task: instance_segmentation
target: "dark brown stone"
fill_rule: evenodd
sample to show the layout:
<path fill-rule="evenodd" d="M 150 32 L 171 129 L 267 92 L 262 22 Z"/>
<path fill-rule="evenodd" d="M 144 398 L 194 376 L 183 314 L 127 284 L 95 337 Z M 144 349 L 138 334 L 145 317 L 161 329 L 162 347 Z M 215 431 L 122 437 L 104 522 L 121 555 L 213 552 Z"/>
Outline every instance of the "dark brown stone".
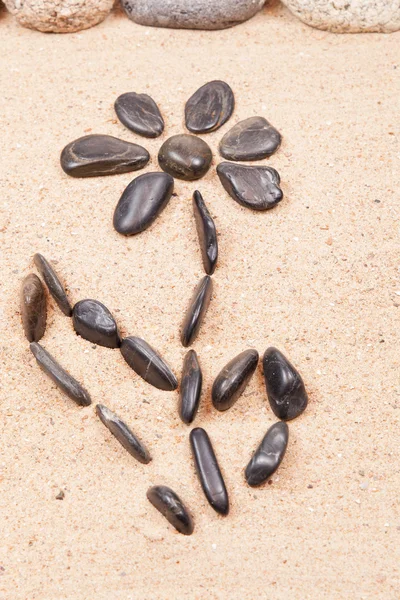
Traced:
<path fill-rule="evenodd" d="M 43 336 L 45 331 L 47 314 L 46 297 L 43 285 L 40 279 L 35 274 L 31 273 L 25 277 L 22 283 L 20 297 L 20 307 L 22 322 L 26 338 L 31 342 L 38 342 Z"/>
<path fill-rule="evenodd" d="M 199 88 L 188 100 L 185 107 L 185 117 L 186 127 L 192 132 L 197 134 L 210 132 L 215 130 L 222 126 L 230 117 L 234 109 L 234 96 L 232 90 L 229 85 L 222 81 L 216 80 L 208 83 Z"/>
<path fill-rule="evenodd" d="M 158 107 L 152 98 L 146 94 L 140 94 L 133 92 L 121 94 L 115 102 L 114 107 L 119 120 L 129 129 L 145 137 L 152 138 L 158 137 L 164 131 L 164 122 Z"/>
<path fill-rule="evenodd" d="M 264 117 L 251 117 L 238 123 L 223 136 L 219 147 L 221 155 L 228 160 L 241 161 L 259 160 L 271 156 L 279 147 L 281 143 L 281 135 Z"/>
<path fill-rule="evenodd" d="M 70 317 L 72 313 L 72 308 L 64 288 L 58 276 L 53 268 L 47 260 L 40 254 L 36 253 L 34 256 L 34 263 L 42 276 L 51 295 L 59 307 L 65 315 Z"/>
<path fill-rule="evenodd" d="M 161 147 L 158 156 L 158 161 L 161 168 L 173 177 L 189 181 L 196 180 L 204 176 L 209 169 L 212 161 L 212 153 L 210 148 L 204 140 L 195 136 L 186 134 L 181 134 L 170 137 Z"/>
<path fill-rule="evenodd" d="M 279 186 L 280 182 L 280 177 L 277 171 L 271 167 L 259 166 L 246 166 L 233 163 L 223 162 L 218 165 L 217 169 L 217 173 L 223 186 L 228 193 L 235 201 L 244 206 L 255 210 L 262 211 L 270 209 L 277 205 L 283 199 L 283 193 Z"/>
<path fill-rule="evenodd" d="M 192 297 L 184 319 L 181 334 L 181 341 L 183 346 L 186 347 L 190 345 L 197 336 L 201 323 L 207 311 L 212 295 L 212 279 L 207 274 L 197 286 Z"/>

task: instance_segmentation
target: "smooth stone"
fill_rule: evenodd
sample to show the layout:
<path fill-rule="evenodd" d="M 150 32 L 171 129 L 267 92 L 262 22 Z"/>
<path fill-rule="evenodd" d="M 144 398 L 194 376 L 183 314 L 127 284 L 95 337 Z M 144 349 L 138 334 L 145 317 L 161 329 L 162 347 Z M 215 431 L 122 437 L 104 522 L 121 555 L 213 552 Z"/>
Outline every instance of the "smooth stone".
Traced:
<path fill-rule="evenodd" d="M 177 379 L 170 368 L 156 351 L 146 342 L 142 339 L 137 337 L 126 337 L 122 341 L 120 350 L 125 360 L 132 369 L 147 382 L 157 388 L 162 390 L 171 391 L 176 389 L 178 385 Z"/>
<path fill-rule="evenodd" d="M 74 329 L 78 335 L 91 342 L 98 345 L 110 348 L 118 348 L 121 342 L 116 322 L 110 311 L 100 301 L 89 299 L 85 299 L 75 304 L 72 317 Z"/>
<path fill-rule="evenodd" d="M 260 485 L 270 478 L 280 465 L 284 457 L 288 443 L 289 435 L 289 429 L 286 423 L 281 421 L 271 426 L 268 430 L 253 456 L 246 468 L 245 473 L 245 477 L 248 484 L 254 487 Z"/>
<path fill-rule="evenodd" d="M 176 530 L 185 535 L 190 535 L 193 533 L 194 527 L 192 519 L 187 509 L 177 494 L 173 490 L 166 486 L 152 486 L 147 492 L 147 497 L 151 504 L 168 520 L 170 524 L 174 526 Z"/>
<path fill-rule="evenodd" d="M 136 144 L 130 143 L 112 136 L 95 134 L 82 137 L 68 144 L 62 151 L 60 160 L 61 166 L 65 173 L 73 177 L 91 177 L 105 175 L 113 175 L 138 170 L 142 168 L 148 163 L 150 156 L 146 149 Z"/>
<path fill-rule="evenodd" d="M 279 186 L 280 182 L 280 177 L 277 171 L 271 167 L 261 166 L 248 166 L 238 165 L 234 163 L 222 162 L 217 167 L 217 173 L 224 188 L 233 199 L 240 204 L 248 208 L 255 210 L 262 211 L 270 209 L 277 205 L 283 199 L 283 193 Z"/>
<path fill-rule="evenodd" d="M 199 364 L 197 354 L 193 349 L 187 352 L 184 361 L 180 389 L 179 416 L 184 423 L 189 424 L 193 421 L 198 410 L 202 387 L 202 372 Z"/>
<path fill-rule="evenodd" d="M 138 94 L 134 92 L 121 94 L 115 102 L 114 107 L 119 120 L 129 129 L 140 135 L 150 138 L 156 138 L 164 131 L 164 122 L 158 107 L 154 100 L 146 94 Z"/>
<path fill-rule="evenodd" d="M 204 176 L 209 169 L 212 161 L 212 153 L 210 148 L 206 142 L 200 138 L 187 134 L 179 134 L 171 137 L 164 142 L 159 151 L 158 160 L 160 167 L 171 176 L 188 181 L 196 180 Z"/>
<path fill-rule="evenodd" d="M 212 389 L 212 401 L 215 408 L 220 411 L 224 411 L 233 406 L 243 392 L 257 367 L 259 356 L 258 352 L 252 348 L 241 353 L 234 358 L 223 368 L 214 381 Z"/>
<path fill-rule="evenodd" d="M 229 511 L 229 501 L 227 491 L 212 445 L 209 437 L 205 430 L 201 428 L 194 428 L 190 434 L 190 441 L 197 472 L 199 478 L 205 495 L 208 501 L 214 510 L 220 514 L 227 515 Z"/>
<path fill-rule="evenodd" d="M 20 307 L 22 323 L 25 335 L 29 342 L 37 342 L 43 337 L 46 327 L 47 311 L 45 290 L 41 281 L 37 275 L 31 273 L 25 277 L 22 283 L 20 295 Z"/>
<path fill-rule="evenodd" d="M 272 155 L 279 147 L 281 143 L 281 135 L 265 118 L 257 116 L 243 120 L 238 123 L 224 135 L 220 143 L 219 148 L 221 155 L 225 158 L 231 160 L 246 161 L 263 159 Z"/>
<path fill-rule="evenodd" d="M 185 316 L 181 332 L 181 342 L 184 347 L 189 346 L 196 338 L 202 321 L 207 311 L 211 299 L 212 291 L 212 279 L 207 274 L 197 286 L 192 297 Z"/>
<path fill-rule="evenodd" d="M 80 383 L 65 370 L 60 365 L 40 344 L 34 342 L 30 344 L 30 349 L 41 368 L 63 392 L 80 406 L 87 406 L 91 404 L 91 399 L 88 392 L 82 387 Z"/>
<path fill-rule="evenodd" d="M 303 412 L 307 406 L 308 398 L 303 381 L 299 373 L 280 351 L 273 347 L 269 347 L 266 351 L 263 358 L 263 367 L 265 383 L 269 402 L 272 410 L 277 417 L 283 420 L 290 420 L 295 418 Z"/>
<path fill-rule="evenodd" d="M 97 403 L 96 408 L 96 413 L 102 422 L 116 438 L 120 443 L 135 459 L 144 464 L 148 464 L 152 460 L 150 454 L 142 443 L 125 423 L 113 412 L 103 405 Z"/>
<path fill-rule="evenodd" d="M 115 209 L 113 220 L 113 225 L 116 231 L 124 235 L 134 235 L 143 231 L 151 225 L 166 206 L 170 200 L 174 187 L 174 181 L 172 177 L 166 173 L 156 172 L 143 174 L 137 177 L 126 187 Z"/>
<path fill-rule="evenodd" d="M 210 132 L 216 130 L 220 127 L 231 117 L 235 105 L 233 92 L 229 85 L 222 81 L 216 80 L 208 83 L 199 88 L 189 99 L 185 106 L 185 121 L 187 129 L 196 134 Z"/>
<path fill-rule="evenodd" d="M 195 191 L 193 195 L 193 209 L 198 237 L 205 271 L 208 275 L 212 275 L 214 273 L 218 256 L 218 246 L 216 228 L 212 218 L 199 191 Z"/>
<path fill-rule="evenodd" d="M 34 256 L 34 263 L 42 276 L 51 295 L 64 314 L 69 317 L 72 315 L 72 308 L 64 288 L 58 276 L 48 261 L 40 254 L 36 253 Z"/>

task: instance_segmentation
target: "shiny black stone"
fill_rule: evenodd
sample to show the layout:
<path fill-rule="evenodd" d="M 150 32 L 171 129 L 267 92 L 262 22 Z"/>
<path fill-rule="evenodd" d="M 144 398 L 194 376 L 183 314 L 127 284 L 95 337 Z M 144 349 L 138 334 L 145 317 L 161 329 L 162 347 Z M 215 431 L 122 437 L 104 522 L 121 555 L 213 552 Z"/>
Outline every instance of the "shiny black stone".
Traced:
<path fill-rule="evenodd" d="M 174 181 L 172 177 L 166 173 L 156 172 L 143 174 L 137 177 L 130 183 L 124 191 L 117 205 L 114 213 L 113 224 L 116 231 L 124 235 L 133 235 L 142 232 L 151 225 L 166 206 L 172 194 L 174 186 Z"/>
<path fill-rule="evenodd" d="M 193 209 L 202 256 L 203 263 L 205 271 L 209 275 L 213 274 L 216 265 L 218 254 L 218 246 L 216 230 L 214 222 L 205 204 L 201 194 L 199 191 L 195 191 L 193 195 Z"/>
<path fill-rule="evenodd" d="M 95 134 L 82 137 L 68 144 L 62 151 L 60 160 L 62 168 L 67 174 L 73 177 L 88 177 L 118 174 L 137 170 L 142 168 L 148 163 L 150 156 L 146 149 L 136 144 L 130 143 L 112 136 Z"/>
<path fill-rule="evenodd" d="M 180 387 L 180 393 L 179 414 L 181 419 L 184 423 L 189 424 L 193 421 L 197 412 L 199 404 L 202 386 L 202 373 L 195 350 L 190 350 L 185 356 Z"/>
<path fill-rule="evenodd" d="M 178 496 L 173 490 L 166 486 L 153 486 L 147 492 L 147 498 L 156 509 L 181 533 L 185 535 L 190 535 L 193 533 L 194 527 L 192 519 L 188 511 Z"/>
<path fill-rule="evenodd" d="M 143 339 L 136 337 L 128 337 L 123 339 L 120 350 L 125 360 L 133 370 L 147 382 L 157 388 L 162 390 L 171 391 L 176 389 L 178 384 L 177 379 L 169 367 L 157 352 L 148 344 Z"/>
<path fill-rule="evenodd" d="M 80 383 L 59 365 L 59 363 L 39 344 L 34 342 L 30 344 L 30 349 L 41 368 L 66 395 L 73 400 L 80 406 L 87 406 L 91 404 L 91 400 L 87 391 L 82 387 Z"/>
<path fill-rule="evenodd" d="M 146 94 L 139 94 L 133 92 L 120 95 L 115 102 L 114 107 L 119 120 L 129 129 L 145 137 L 152 138 L 158 137 L 164 131 L 164 122 L 158 107 L 152 98 Z"/>
<path fill-rule="evenodd" d="M 126 424 L 114 413 L 105 406 L 97 403 L 96 408 L 96 412 L 102 422 L 116 438 L 120 443 L 135 459 L 144 464 L 148 464 L 151 460 L 151 456 L 145 447 Z"/>
<path fill-rule="evenodd" d="M 212 153 L 210 148 L 206 142 L 200 138 L 186 134 L 180 134 L 171 137 L 163 143 L 159 151 L 158 157 L 158 161 L 161 168 L 172 176 L 181 179 L 189 181 L 196 180 L 204 176 L 209 169 L 212 161 Z"/>
<path fill-rule="evenodd" d="M 181 332 L 181 342 L 184 347 L 189 346 L 197 336 L 200 326 L 210 303 L 212 292 L 212 279 L 207 274 L 197 286 L 192 297 L 185 316 Z"/>
<path fill-rule="evenodd" d="M 217 173 L 224 188 L 233 199 L 240 204 L 248 208 L 261 211 L 273 208 L 277 204 L 283 199 L 283 193 L 279 186 L 280 182 L 280 177 L 277 171 L 271 167 L 259 166 L 250 166 L 238 165 L 234 163 L 222 162 L 217 167 Z"/>
<path fill-rule="evenodd" d="M 121 343 L 117 325 L 111 313 L 103 304 L 96 300 L 89 299 L 85 299 L 74 305 L 72 318 L 75 331 L 83 338 L 95 344 L 110 348 L 115 348 L 119 347 Z"/>
<path fill-rule="evenodd" d="M 245 476 L 247 483 L 251 486 L 258 486 L 265 482 L 277 469 L 281 463 L 285 454 L 288 443 L 289 431 L 287 424 L 284 422 L 278 422 L 271 426 L 265 435 L 249 463 L 245 471 Z"/>
<path fill-rule="evenodd" d="M 20 309 L 22 322 L 25 335 L 29 342 L 38 342 L 43 336 L 45 331 L 46 325 L 47 314 L 46 297 L 43 285 L 40 279 L 33 273 L 26 276 L 22 283 L 20 295 Z"/>
<path fill-rule="evenodd" d="M 243 392 L 256 369 L 259 359 L 259 355 L 256 350 L 250 349 L 243 352 L 231 360 L 221 371 L 215 379 L 212 389 L 212 401 L 215 408 L 220 411 L 224 411 L 230 408 L 238 399 Z"/>
<path fill-rule="evenodd" d="M 241 161 L 259 160 L 270 156 L 277 150 L 281 143 L 281 135 L 265 118 L 257 116 L 243 120 L 238 123 L 223 136 L 219 147 L 221 155 L 228 160 Z"/>
<path fill-rule="evenodd" d="M 209 437 L 205 430 L 201 428 L 194 428 L 190 434 L 190 441 L 197 472 L 199 478 L 205 495 L 212 508 L 217 512 L 223 515 L 227 515 L 229 511 L 229 501 L 227 492 L 223 478 Z"/>
<path fill-rule="evenodd" d="M 185 118 L 186 126 L 192 133 L 205 133 L 213 131 L 222 126 L 230 117 L 234 109 L 234 95 L 229 85 L 222 81 L 216 80 L 208 83 L 199 88 L 190 98 L 185 105 Z"/>
<path fill-rule="evenodd" d="M 41 254 L 37 253 L 34 256 L 34 262 L 36 266 L 43 278 L 51 295 L 59 307 L 65 315 L 70 317 L 72 313 L 72 308 L 67 296 L 64 288 L 56 273 L 53 268 L 45 258 Z"/>
<path fill-rule="evenodd" d="M 266 350 L 263 359 L 263 366 L 265 383 L 269 402 L 274 413 L 277 417 L 283 420 L 290 420 L 295 418 L 301 414 L 305 409 L 308 402 L 308 398 L 303 381 L 299 373 L 280 351 L 275 348 L 271 347 Z"/>

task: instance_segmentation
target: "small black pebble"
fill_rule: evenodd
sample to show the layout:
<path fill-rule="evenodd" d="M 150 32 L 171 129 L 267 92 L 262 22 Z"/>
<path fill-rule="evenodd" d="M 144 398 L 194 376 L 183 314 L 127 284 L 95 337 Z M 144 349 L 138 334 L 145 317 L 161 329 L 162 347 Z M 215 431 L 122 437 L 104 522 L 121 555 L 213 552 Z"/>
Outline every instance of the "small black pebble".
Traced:
<path fill-rule="evenodd" d="M 147 498 L 156 509 L 181 533 L 185 535 L 190 535 L 193 533 L 194 527 L 192 519 L 188 511 L 179 497 L 173 490 L 166 486 L 153 486 L 147 492 Z"/>
<path fill-rule="evenodd" d="M 192 297 L 183 322 L 181 333 L 181 342 L 184 347 L 190 346 L 197 336 L 202 321 L 207 311 L 211 299 L 212 291 L 212 280 L 210 276 L 206 275 L 197 286 Z"/>

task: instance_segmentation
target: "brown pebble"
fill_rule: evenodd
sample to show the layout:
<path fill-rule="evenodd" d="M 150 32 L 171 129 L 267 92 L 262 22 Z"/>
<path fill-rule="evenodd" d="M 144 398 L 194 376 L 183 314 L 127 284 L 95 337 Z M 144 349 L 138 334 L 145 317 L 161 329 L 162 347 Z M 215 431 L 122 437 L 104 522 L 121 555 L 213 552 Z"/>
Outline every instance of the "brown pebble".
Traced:
<path fill-rule="evenodd" d="M 21 317 L 25 335 L 29 342 L 38 342 L 43 336 L 45 331 L 47 314 L 46 297 L 44 287 L 39 277 L 35 274 L 31 273 L 24 278 L 21 288 L 20 303 Z"/>

